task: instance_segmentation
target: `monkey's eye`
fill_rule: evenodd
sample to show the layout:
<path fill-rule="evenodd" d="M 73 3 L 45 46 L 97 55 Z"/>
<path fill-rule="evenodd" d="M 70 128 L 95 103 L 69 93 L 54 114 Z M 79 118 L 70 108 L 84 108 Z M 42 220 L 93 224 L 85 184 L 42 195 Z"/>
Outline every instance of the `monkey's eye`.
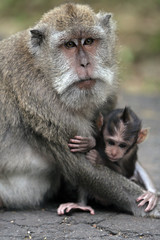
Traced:
<path fill-rule="evenodd" d="M 95 40 L 91 38 L 87 38 L 84 42 L 83 46 L 84 45 L 91 45 L 94 41 Z"/>
<path fill-rule="evenodd" d="M 73 41 L 69 41 L 65 43 L 64 46 L 69 49 L 70 48 L 76 47 L 76 45 Z"/>
<path fill-rule="evenodd" d="M 108 142 L 107 140 L 108 144 L 113 146 L 114 144 L 115 146 L 115 142 L 112 140 L 108 140 Z"/>
<path fill-rule="evenodd" d="M 119 144 L 119 147 L 122 148 L 126 148 L 127 146 L 127 144 L 126 143 L 123 143 Z"/>

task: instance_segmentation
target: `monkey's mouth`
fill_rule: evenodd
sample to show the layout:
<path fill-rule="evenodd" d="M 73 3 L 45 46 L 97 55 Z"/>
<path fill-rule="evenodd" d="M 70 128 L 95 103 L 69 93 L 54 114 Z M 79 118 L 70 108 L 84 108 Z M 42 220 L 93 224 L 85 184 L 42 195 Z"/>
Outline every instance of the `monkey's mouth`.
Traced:
<path fill-rule="evenodd" d="M 121 159 L 117 158 L 108 157 L 111 162 L 116 162 L 120 160 Z"/>
<path fill-rule="evenodd" d="M 79 89 L 90 89 L 95 85 L 96 81 L 97 80 L 93 79 L 89 78 L 91 79 L 84 79 L 77 82 L 76 85 Z"/>

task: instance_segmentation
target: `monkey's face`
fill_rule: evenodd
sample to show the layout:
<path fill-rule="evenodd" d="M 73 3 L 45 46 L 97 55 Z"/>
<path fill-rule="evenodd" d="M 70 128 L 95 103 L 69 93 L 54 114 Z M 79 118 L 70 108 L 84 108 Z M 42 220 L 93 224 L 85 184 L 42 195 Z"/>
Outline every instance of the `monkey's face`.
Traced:
<path fill-rule="evenodd" d="M 106 130 L 108 129 L 104 129 L 103 136 L 105 143 L 105 152 L 110 161 L 116 162 L 123 158 L 127 151 L 130 146 L 131 142 L 127 141 L 124 140 L 123 135 L 123 131 L 122 129 L 118 129 L 116 130 L 114 135 L 113 136 L 109 134 L 110 133 Z"/>
<path fill-rule="evenodd" d="M 105 152 L 108 157 L 110 161 L 114 162 L 118 161 L 123 158 L 128 148 L 128 146 L 126 142 L 123 142 L 115 141 L 114 138 L 108 138 L 106 142 L 105 151 Z"/>
<path fill-rule="evenodd" d="M 76 31 L 78 30 L 72 29 L 71 33 L 60 38 L 62 41 L 58 40 L 58 48 L 54 50 L 54 57 L 56 53 L 56 59 L 53 59 L 52 62 L 54 67 L 52 70 L 52 83 L 54 88 L 61 97 L 61 100 L 68 106 L 75 108 L 80 108 L 84 107 L 88 102 L 91 107 L 91 103 L 98 106 L 105 101 L 108 96 L 115 88 L 114 71 L 114 67 L 110 66 L 109 59 L 107 65 L 108 54 L 106 58 L 105 57 L 107 50 L 107 46 L 104 47 L 103 38 L 105 34 L 100 34 L 98 31 L 94 30 L 94 35 L 91 30 L 84 31 L 84 29 Z"/>
<path fill-rule="evenodd" d="M 94 59 L 91 57 L 96 55 L 97 46 L 100 42 L 96 39 L 91 38 L 93 37 L 84 38 L 80 37 L 75 39 L 72 39 L 63 44 L 62 47 L 61 46 L 64 55 L 68 61 L 70 68 L 73 68 L 73 70 L 76 76 L 77 80 L 74 84 L 77 89 L 84 90 L 91 89 L 96 84 L 96 80 L 93 73 L 95 66 Z"/>
<path fill-rule="evenodd" d="M 111 14 L 95 14 L 89 7 L 69 4 L 61 7 L 61 9 L 56 9 L 52 11 L 46 16 L 43 17 L 40 23 L 37 27 L 39 34 L 36 36 L 32 36 L 32 51 L 39 57 L 38 59 L 43 66 L 43 68 L 52 84 L 54 90 L 60 97 L 61 102 L 74 109 L 79 109 L 89 106 L 90 108 L 101 105 L 105 101 L 109 94 L 111 95 L 116 89 L 115 78 L 115 70 L 114 49 L 115 43 L 114 24 L 110 18 Z M 39 37 L 39 40 L 35 41 L 35 37 Z"/>

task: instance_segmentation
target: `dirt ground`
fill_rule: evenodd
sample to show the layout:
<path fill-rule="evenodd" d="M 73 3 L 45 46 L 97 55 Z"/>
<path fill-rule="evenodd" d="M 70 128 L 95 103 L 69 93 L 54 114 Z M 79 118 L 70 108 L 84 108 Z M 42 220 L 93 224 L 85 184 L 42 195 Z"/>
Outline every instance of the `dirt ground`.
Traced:
<path fill-rule="evenodd" d="M 16 211 L 0 211 L 0 240 L 10 240 L 8 239 L 16 240 L 30 239 L 39 240 L 84 240 L 88 239 L 97 240 L 102 239 L 115 240 L 128 239 L 126 240 L 137 239 L 149 240 L 151 239 L 156 240 L 160 239 L 160 219 L 142 218 L 103 209 L 95 209 L 96 213 L 93 217 L 89 213 L 79 212 L 75 212 L 68 216 L 57 216 L 56 211 L 57 205 L 53 205 L 48 208 L 36 210 Z M 143 120 L 143 125 L 150 128 L 150 133 L 147 141 L 140 146 L 139 154 L 139 158 L 152 177 L 158 190 L 160 191 L 160 174 L 159 176 L 160 164 L 159 150 L 160 144 L 160 95 L 152 96 L 143 96 L 121 92 L 119 93 L 119 106 L 123 107 L 126 105 L 132 107 Z"/>

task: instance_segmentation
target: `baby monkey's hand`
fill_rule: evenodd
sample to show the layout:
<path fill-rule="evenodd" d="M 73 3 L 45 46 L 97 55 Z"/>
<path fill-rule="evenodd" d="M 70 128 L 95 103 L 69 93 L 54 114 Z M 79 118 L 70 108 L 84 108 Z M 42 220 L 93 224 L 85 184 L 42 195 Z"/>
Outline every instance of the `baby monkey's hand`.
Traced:
<path fill-rule="evenodd" d="M 96 164 L 103 164 L 104 166 L 104 163 L 101 157 L 100 156 L 100 155 L 97 150 L 93 149 L 94 150 L 90 150 L 86 155 L 86 157 L 93 165 Z"/>
<path fill-rule="evenodd" d="M 94 146 L 95 148 L 96 143 L 95 139 L 92 137 L 88 137 L 76 136 L 72 139 L 70 139 L 70 141 L 68 145 L 70 148 L 71 152 L 87 152 L 93 148 Z"/>

